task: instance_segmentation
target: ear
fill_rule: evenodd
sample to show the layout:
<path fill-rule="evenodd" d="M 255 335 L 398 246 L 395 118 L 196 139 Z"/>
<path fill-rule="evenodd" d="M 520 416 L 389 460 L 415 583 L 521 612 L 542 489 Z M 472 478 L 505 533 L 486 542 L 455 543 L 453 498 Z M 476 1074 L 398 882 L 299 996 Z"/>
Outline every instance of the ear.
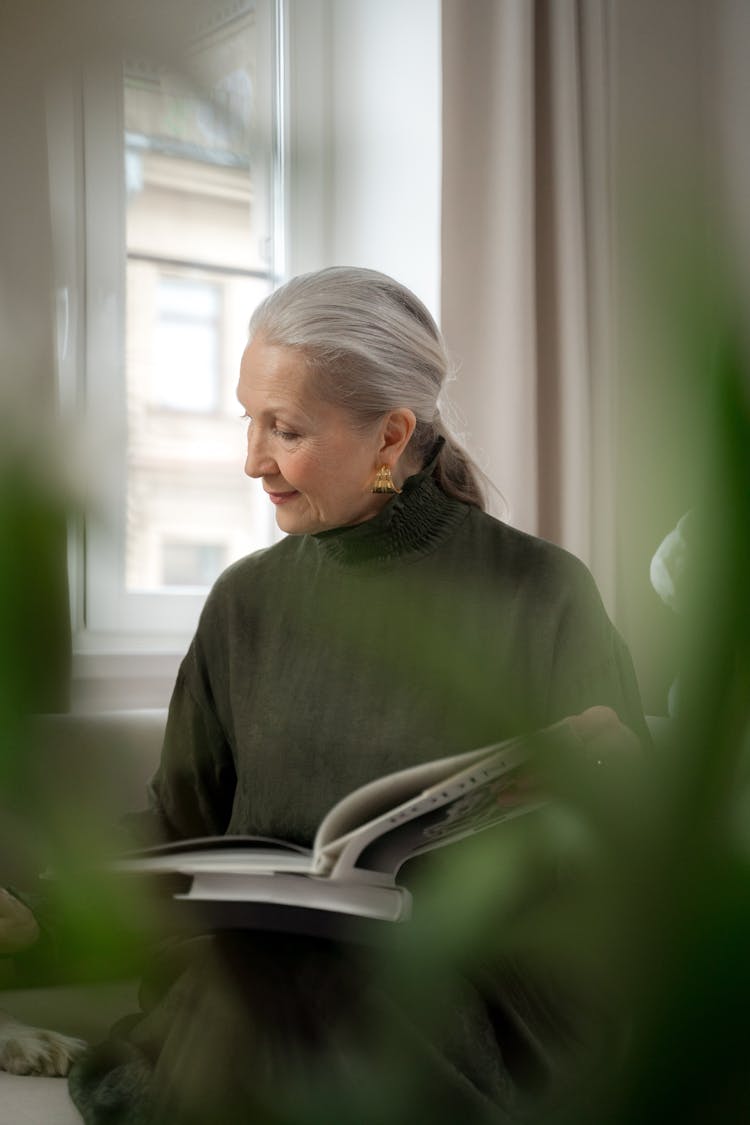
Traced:
<path fill-rule="evenodd" d="M 381 464 L 385 464 L 394 469 L 406 447 L 416 427 L 416 416 L 409 408 L 400 408 L 389 413 L 383 421 L 381 432 L 381 444 L 378 454 Z"/>

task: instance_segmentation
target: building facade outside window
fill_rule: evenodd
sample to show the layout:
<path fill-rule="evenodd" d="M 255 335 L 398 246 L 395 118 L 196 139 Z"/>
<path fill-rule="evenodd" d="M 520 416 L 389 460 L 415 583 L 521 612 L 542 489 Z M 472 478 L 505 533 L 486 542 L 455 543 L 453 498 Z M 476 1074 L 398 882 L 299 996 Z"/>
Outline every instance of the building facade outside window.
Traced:
<path fill-rule="evenodd" d="M 227 563 L 274 540 L 274 527 L 268 513 L 258 511 L 241 472 L 242 437 L 235 392 L 238 364 L 251 311 L 273 286 L 267 199 L 270 151 L 257 143 L 256 98 L 264 70 L 256 66 L 259 33 L 255 7 L 248 6 L 197 37 L 195 56 L 189 61 L 200 90 L 183 77 L 143 61 L 125 63 L 122 89 L 126 259 L 125 366 L 127 417 L 125 560 L 125 590 L 143 594 L 208 588 Z"/>

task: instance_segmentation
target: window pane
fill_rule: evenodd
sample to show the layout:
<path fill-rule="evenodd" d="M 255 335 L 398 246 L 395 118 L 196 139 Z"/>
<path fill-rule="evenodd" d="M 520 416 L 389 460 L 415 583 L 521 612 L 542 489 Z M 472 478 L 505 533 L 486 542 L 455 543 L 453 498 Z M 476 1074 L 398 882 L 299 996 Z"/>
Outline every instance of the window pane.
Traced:
<path fill-rule="evenodd" d="M 158 305 L 159 317 L 164 318 L 185 319 L 190 322 L 199 322 L 216 323 L 220 306 L 220 290 L 218 286 L 192 281 L 182 278 L 162 278 L 159 283 L 158 292 Z"/>
<path fill-rule="evenodd" d="M 127 299 L 126 304 L 127 462 L 126 588 L 141 591 L 210 584 L 219 566 L 273 540 L 273 523 L 255 502 L 243 473 L 243 434 L 234 388 L 251 310 L 271 289 L 268 187 L 271 155 L 255 143 L 259 74 L 255 14 L 246 4 L 240 18 L 230 14 L 197 43 L 188 78 L 143 62 L 127 63 L 124 78 L 124 133 L 126 192 Z"/>
<path fill-rule="evenodd" d="M 227 563 L 227 550 L 224 544 L 216 543 L 195 543 L 165 542 L 162 546 L 162 581 L 165 586 L 177 586 L 202 587 L 212 583 Z"/>
<path fill-rule="evenodd" d="M 151 368 L 150 401 L 155 405 L 173 409 L 207 413 L 215 411 L 219 406 L 220 384 L 219 360 L 221 323 L 218 315 L 220 300 L 220 286 L 183 280 L 162 279 L 158 282 Z"/>

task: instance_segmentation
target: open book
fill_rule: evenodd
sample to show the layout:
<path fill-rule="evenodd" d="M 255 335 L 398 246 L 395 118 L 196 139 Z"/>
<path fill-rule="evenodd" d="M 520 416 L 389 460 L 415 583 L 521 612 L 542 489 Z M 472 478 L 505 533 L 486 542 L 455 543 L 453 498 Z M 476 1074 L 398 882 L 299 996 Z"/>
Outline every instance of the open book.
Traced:
<path fill-rule="evenodd" d="M 350 793 L 330 810 L 318 827 L 312 850 L 265 837 L 227 836 L 187 840 L 128 853 L 110 865 L 117 874 L 152 878 L 173 903 L 191 907 L 188 917 L 204 919 L 214 928 L 276 928 L 328 933 L 347 918 L 402 922 L 411 915 L 411 894 L 396 878 L 405 861 L 539 807 L 545 801 L 531 760 L 541 750 L 581 744 L 565 721 L 535 733 L 460 755 L 427 762 L 379 778 Z"/>

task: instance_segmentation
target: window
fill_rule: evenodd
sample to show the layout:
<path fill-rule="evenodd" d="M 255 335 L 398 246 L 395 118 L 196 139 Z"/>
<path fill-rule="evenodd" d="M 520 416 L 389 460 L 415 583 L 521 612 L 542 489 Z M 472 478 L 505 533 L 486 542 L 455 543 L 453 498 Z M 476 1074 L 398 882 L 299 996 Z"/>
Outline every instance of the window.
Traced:
<path fill-rule="evenodd" d="M 77 449 L 86 447 L 91 503 L 71 534 L 70 565 L 74 636 L 74 705 L 88 707 L 163 706 L 214 573 L 236 558 L 277 538 L 272 511 L 260 489 L 242 475 L 245 430 L 234 395 L 238 365 L 252 308 L 281 278 L 337 262 L 369 266 L 399 276 L 439 312 L 440 62 L 440 0 L 388 6 L 377 0 L 331 5 L 325 0 L 199 0 L 204 19 L 195 32 L 190 81 L 153 59 L 129 59 L 119 74 L 106 59 L 91 62 L 82 77 L 56 75 L 47 105 L 62 415 L 86 420 Z"/>
<path fill-rule="evenodd" d="M 238 367 L 252 310 L 271 289 L 279 272 L 275 234 L 280 227 L 282 105 L 277 91 L 281 44 L 277 22 L 281 0 L 239 0 L 223 6 L 205 0 L 203 22 L 196 30 L 185 73 L 176 73 L 156 59 L 127 59 L 119 76 L 113 69 L 86 75 L 83 100 L 82 143 L 87 310 L 84 397 L 103 442 L 96 470 L 100 494 L 77 548 L 84 561 L 81 597 L 87 642 L 120 645 L 130 635 L 141 644 L 182 648 L 194 627 L 206 592 L 223 566 L 278 538 L 272 513 L 242 472 L 245 433 L 235 395 Z"/>

